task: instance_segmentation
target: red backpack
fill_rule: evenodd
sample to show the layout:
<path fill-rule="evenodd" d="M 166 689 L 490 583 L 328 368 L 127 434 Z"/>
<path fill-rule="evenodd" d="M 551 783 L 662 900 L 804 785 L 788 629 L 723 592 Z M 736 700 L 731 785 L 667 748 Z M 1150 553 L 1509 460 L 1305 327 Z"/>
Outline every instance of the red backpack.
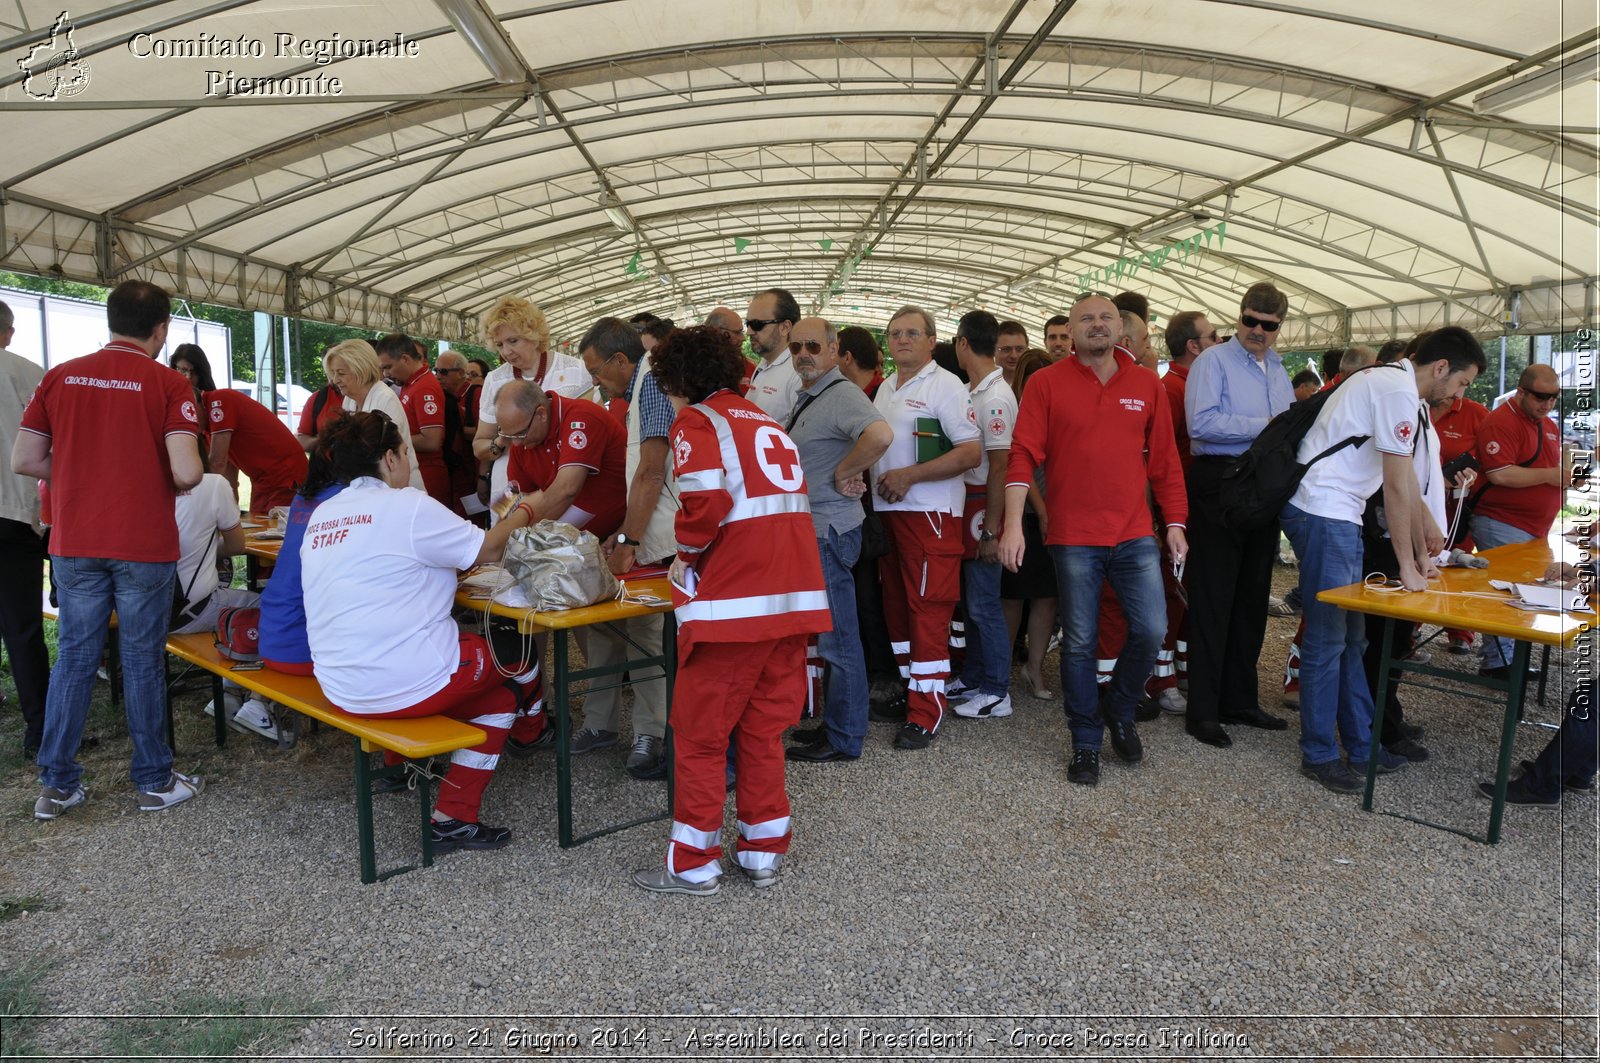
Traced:
<path fill-rule="evenodd" d="M 260 608 L 226 607 L 218 615 L 215 645 L 220 655 L 235 661 L 255 662 L 261 660 L 258 647 L 260 616 Z"/>

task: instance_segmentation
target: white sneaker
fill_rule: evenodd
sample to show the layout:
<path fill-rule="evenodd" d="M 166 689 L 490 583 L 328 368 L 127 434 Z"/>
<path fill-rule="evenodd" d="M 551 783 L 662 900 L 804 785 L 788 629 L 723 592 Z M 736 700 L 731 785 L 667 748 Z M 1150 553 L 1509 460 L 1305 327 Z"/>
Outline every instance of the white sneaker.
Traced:
<path fill-rule="evenodd" d="M 951 707 L 958 716 L 971 719 L 985 719 L 1005 717 L 1012 714 L 1012 704 L 1008 694 L 999 696 L 978 694 Z"/>
<path fill-rule="evenodd" d="M 232 718 L 233 723 L 245 729 L 256 733 L 275 742 L 280 739 L 280 730 L 267 705 L 257 698 L 253 697 L 243 703 Z"/>
<path fill-rule="evenodd" d="M 203 788 L 203 779 L 198 776 L 190 776 L 173 771 L 166 788 L 155 791 L 139 791 L 138 796 L 138 806 L 141 811 L 161 811 L 183 802 L 197 795 Z"/>
<path fill-rule="evenodd" d="M 66 811 L 83 803 L 87 797 L 86 788 L 80 784 L 70 791 L 61 790 L 51 787 L 44 787 L 34 807 L 34 818 L 41 820 L 52 820 Z"/>
<path fill-rule="evenodd" d="M 1163 690 L 1159 696 L 1158 703 L 1162 711 L 1170 714 L 1179 715 L 1186 713 L 1187 705 L 1185 695 L 1174 687 Z"/>
<path fill-rule="evenodd" d="M 946 683 L 945 692 L 947 696 L 952 699 L 959 697 L 967 697 L 972 695 L 974 691 L 967 687 L 960 678 L 954 678 Z"/>
<path fill-rule="evenodd" d="M 233 719 L 242 706 L 242 700 L 240 696 L 230 691 L 225 690 L 223 700 L 227 719 Z M 211 716 L 215 714 L 214 699 L 206 704 L 204 708 L 205 715 Z"/>

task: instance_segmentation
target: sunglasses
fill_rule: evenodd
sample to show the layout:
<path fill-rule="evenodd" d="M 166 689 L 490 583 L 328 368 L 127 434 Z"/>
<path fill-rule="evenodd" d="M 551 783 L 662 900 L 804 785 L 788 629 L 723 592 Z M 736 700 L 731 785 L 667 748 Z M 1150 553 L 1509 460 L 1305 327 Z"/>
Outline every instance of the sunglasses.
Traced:
<path fill-rule="evenodd" d="M 792 355 L 796 356 L 801 353 L 802 349 L 814 356 L 820 355 L 823 349 L 823 343 L 814 341 L 793 341 L 788 344 L 788 349 Z"/>
<path fill-rule="evenodd" d="M 785 319 L 746 319 L 744 323 L 746 328 L 753 332 L 759 332 L 774 324 L 775 324 Z"/>
<path fill-rule="evenodd" d="M 1268 333 L 1275 333 L 1280 327 L 1282 322 L 1260 319 L 1248 314 L 1242 314 L 1240 320 L 1242 326 L 1246 328 L 1259 328 Z"/>
<path fill-rule="evenodd" d="M 1542 392 L 1523 386 L 1522 390 L 1537 401 L 1542 403 L 1547 402 L 1553 402 L 1560 398 L 1560 392 Z"/>

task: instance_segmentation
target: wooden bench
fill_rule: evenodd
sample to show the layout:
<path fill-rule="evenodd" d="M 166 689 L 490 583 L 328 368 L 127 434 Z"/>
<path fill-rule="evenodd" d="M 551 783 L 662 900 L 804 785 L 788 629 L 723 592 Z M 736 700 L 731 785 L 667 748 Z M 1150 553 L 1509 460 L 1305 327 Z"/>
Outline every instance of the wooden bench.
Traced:
<path fill-rule="evenodd" d="M 434 793 L 427 773 L 410 763 L 481 744 L 487 733 L 475 726 L 444 716 L 397 719 L 368 719 L 342 712 L 328 702 L 314 677 L 289 675 L 265 669 L 239 669 L 239 663 L 221 655 L 210 632 L 168 636 L 166 652 L 213 675 L 213 703 L 218 746 L 225 744 L 226 728 L 223 685 L 224 678 L 259 695 L 351 735 L 356 743 L 354 780 L 362 883 L 371 883 L 414 868 L 413 864 L 379 873 L 376 868 L 372 801 L 374 780 L 405 777 L 408 771 L 417 775 L 420 804 L 422 867 L 433 864 L 433 849 L 430 825 Z M 403 756 L 406 763 L 392 766 L 372 765 L 371 756 L 382 749 Z"/>

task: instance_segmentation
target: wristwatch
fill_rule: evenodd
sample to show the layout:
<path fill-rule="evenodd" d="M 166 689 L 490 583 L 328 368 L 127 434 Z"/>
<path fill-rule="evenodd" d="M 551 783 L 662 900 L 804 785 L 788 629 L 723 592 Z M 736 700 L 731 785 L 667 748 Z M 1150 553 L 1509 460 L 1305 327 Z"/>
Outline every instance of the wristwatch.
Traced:
<path fill-rule="evenodd" d="M 505 448 L 499 446 L 497 442 L 491 441 L 489 449 L 490 449 L 492 455 L 497 458 L 505 452 Z"/>
<path fill-rule="evenodd" d="M 616 537 L 616 544 L 637 547 L 642 544 L 640 540 L 630 538 L 624 533 L 619 532 Z"/>

